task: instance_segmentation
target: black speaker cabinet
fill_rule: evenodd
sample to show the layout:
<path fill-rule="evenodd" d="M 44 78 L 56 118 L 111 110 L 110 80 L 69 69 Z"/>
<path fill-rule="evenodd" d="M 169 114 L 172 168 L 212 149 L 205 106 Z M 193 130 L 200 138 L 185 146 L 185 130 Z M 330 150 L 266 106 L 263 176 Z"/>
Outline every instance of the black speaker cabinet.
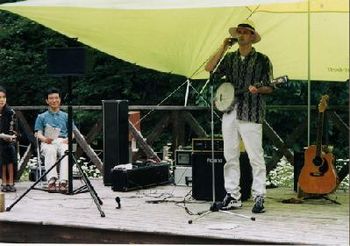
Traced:
<path fill-rule="evenodd" d="M 211 152 L 193 152 L 192 157 L 192 196 L 197 200 L 206 200 L 208 201 L 213 199 L 212 194 L 212 173 L 211 156 Z M 252 172 L 248 157 L 245 152 L 241 153 L 240 160 L 241 176 L 240 181 L 241 193 L 241 197 L 242 201 L 249 199 L 251 194 L 252 176 Z M 224 180 L 223 169 L 225 162 L 223 152 L 214 152 L 215 178 L 215 201 L 221 201 L 224 197 L 226 193 L 224 186 Z"/>
<path fill-rule="evenodd" d="M 304 152 L 294 152 L 294 191 L 298 192 L 297 191 L 298 183 L 299 176 L 302 168 L 303 168 L 304 162 Z"/>
<path fill-rule="evenodd" d="M 103 178 L 105 185 L 112 185 L 111 176 L 111 169 L 116 165 L 129 163 L 129 149 L 128 134 L 129 130 L 128 119 L 128 100 L 102 100 L 103 108 L 103 149 L 104 153 L 103 157 L 104 169 L 104 174 Z"/>
<path fill-rule="evenodd" d="M 47 49 L 47 54 L 48 74 L 55 76 L 82 76 L 90 70 L 92 65 L 90 56 L 88 58 L 88 53 L 84 47 L 70 47 L 68 48 L 51 48 Z"/>
<path fill-rule="evenodd" d="M 111 171 L 112 185 L 112 191 L 129 191 L 139 189 L 146 188 L 157 185 L 169 183 L 169 164 L 151 164 L 149 165 L 133 165 L 133 168 L 129 170 L 113 168 Z"/>

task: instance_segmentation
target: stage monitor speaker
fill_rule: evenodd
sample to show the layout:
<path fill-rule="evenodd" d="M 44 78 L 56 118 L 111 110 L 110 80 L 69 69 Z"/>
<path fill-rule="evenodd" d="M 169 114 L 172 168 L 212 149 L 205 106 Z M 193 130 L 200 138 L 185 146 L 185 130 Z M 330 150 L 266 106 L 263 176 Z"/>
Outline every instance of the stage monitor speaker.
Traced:
<path fill-rule="evenodd" d="M 47 49 L 47 60 L 48 74 L 59 77 L 68 76 L 81 76 L 85 74 L 90 71 L 92 67 L 92 63 L 91 56 L 88 55 L 88 53 L 84 47 L 71 47 L 67 48 L 51 48 Z"/>
<path fill-rule="evenodd" d="M 304 152 L 294 152 L 294 191 L 297 192 L 298 185 L 298 181 L 301 170 L 303 168 L 304 164 Z"/>
<path fill-rule="evenodd" d="M 209 152 L 194 152 L 192 155 L 192 196 L 197 200 L 206 200 L 208 201 L 213 199 L 212 194 L 212 176 L 211 153 Z M 248 155 L 244 151 L 240 157 L 240 164 L 241 174 L 240 181 L 241 193 L 241 197 L 242 201 L 248 200 L 251 194 L 252 176 L 252 170 L 249 161 Z M 223 152 L 214 152 L 215 178 L 215 201 L 221 201 L 224 197 L 226 193 L 224 186 L 224 180 L 223 169 L 225 162 Z"/>
<path fill-rule="evenodd" d="M 111 170 L 116 165 L 129 163 L 129 149 L 128 134 L 129 130 L 128 119 L 128 100 L 102 100 L 103 108 L 103 146 L 104 156 L 103 154 L 104 172 L 103 179 L 105 185 L 112 185 L 111 174 Z"/>

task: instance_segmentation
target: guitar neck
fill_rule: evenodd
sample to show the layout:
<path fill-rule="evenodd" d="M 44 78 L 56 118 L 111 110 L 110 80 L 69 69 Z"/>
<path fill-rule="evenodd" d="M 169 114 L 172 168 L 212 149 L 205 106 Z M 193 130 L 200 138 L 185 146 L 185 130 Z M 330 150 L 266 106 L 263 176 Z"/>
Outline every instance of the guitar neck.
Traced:
<path fill-rule="evenodd" d="M 316 149 L 316 156 L 320 157 L 321 155 L 322 144 L 323 130 L 324 114 L 324 112 L 319 112 L 319 116 L 318 123 L 319 121 L 317 132 Z"/>

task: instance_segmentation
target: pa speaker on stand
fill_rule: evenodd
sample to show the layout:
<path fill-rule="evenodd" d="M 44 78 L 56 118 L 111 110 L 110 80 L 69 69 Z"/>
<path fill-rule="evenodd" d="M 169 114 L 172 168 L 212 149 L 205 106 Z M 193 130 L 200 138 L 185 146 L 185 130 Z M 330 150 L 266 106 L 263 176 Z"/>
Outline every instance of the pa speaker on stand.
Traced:
<path fill-rule="evenodd" d="M 48 73 L 52 76 L 60 77 L 69 76 L 82 76 L 91 71 L 93 66 L 93 61 L 92 57 L 87 50 L 83 47 L 67 47 L 65 48 L 51 48 L 47 49 L 48 65 L 47 63 L 48 69 Z"/>

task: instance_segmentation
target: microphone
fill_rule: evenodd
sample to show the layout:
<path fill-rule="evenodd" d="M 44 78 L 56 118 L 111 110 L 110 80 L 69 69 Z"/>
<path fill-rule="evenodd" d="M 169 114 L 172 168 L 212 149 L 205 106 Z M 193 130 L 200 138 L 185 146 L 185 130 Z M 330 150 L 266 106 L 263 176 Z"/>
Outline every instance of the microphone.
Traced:
<path fill-rule="evenodd" d="M 115 198 L 117 205 L 116 209 L 120 209 L 121 207 L 120 198 L 118 196 Z"/>
<path fill-rule="evenodd" d="M 229 45 L 232 46 L 233 44 L 238 42 L 238 39 L 236 38 L 231 37 L 230 39 L 229 37 Z"/>

